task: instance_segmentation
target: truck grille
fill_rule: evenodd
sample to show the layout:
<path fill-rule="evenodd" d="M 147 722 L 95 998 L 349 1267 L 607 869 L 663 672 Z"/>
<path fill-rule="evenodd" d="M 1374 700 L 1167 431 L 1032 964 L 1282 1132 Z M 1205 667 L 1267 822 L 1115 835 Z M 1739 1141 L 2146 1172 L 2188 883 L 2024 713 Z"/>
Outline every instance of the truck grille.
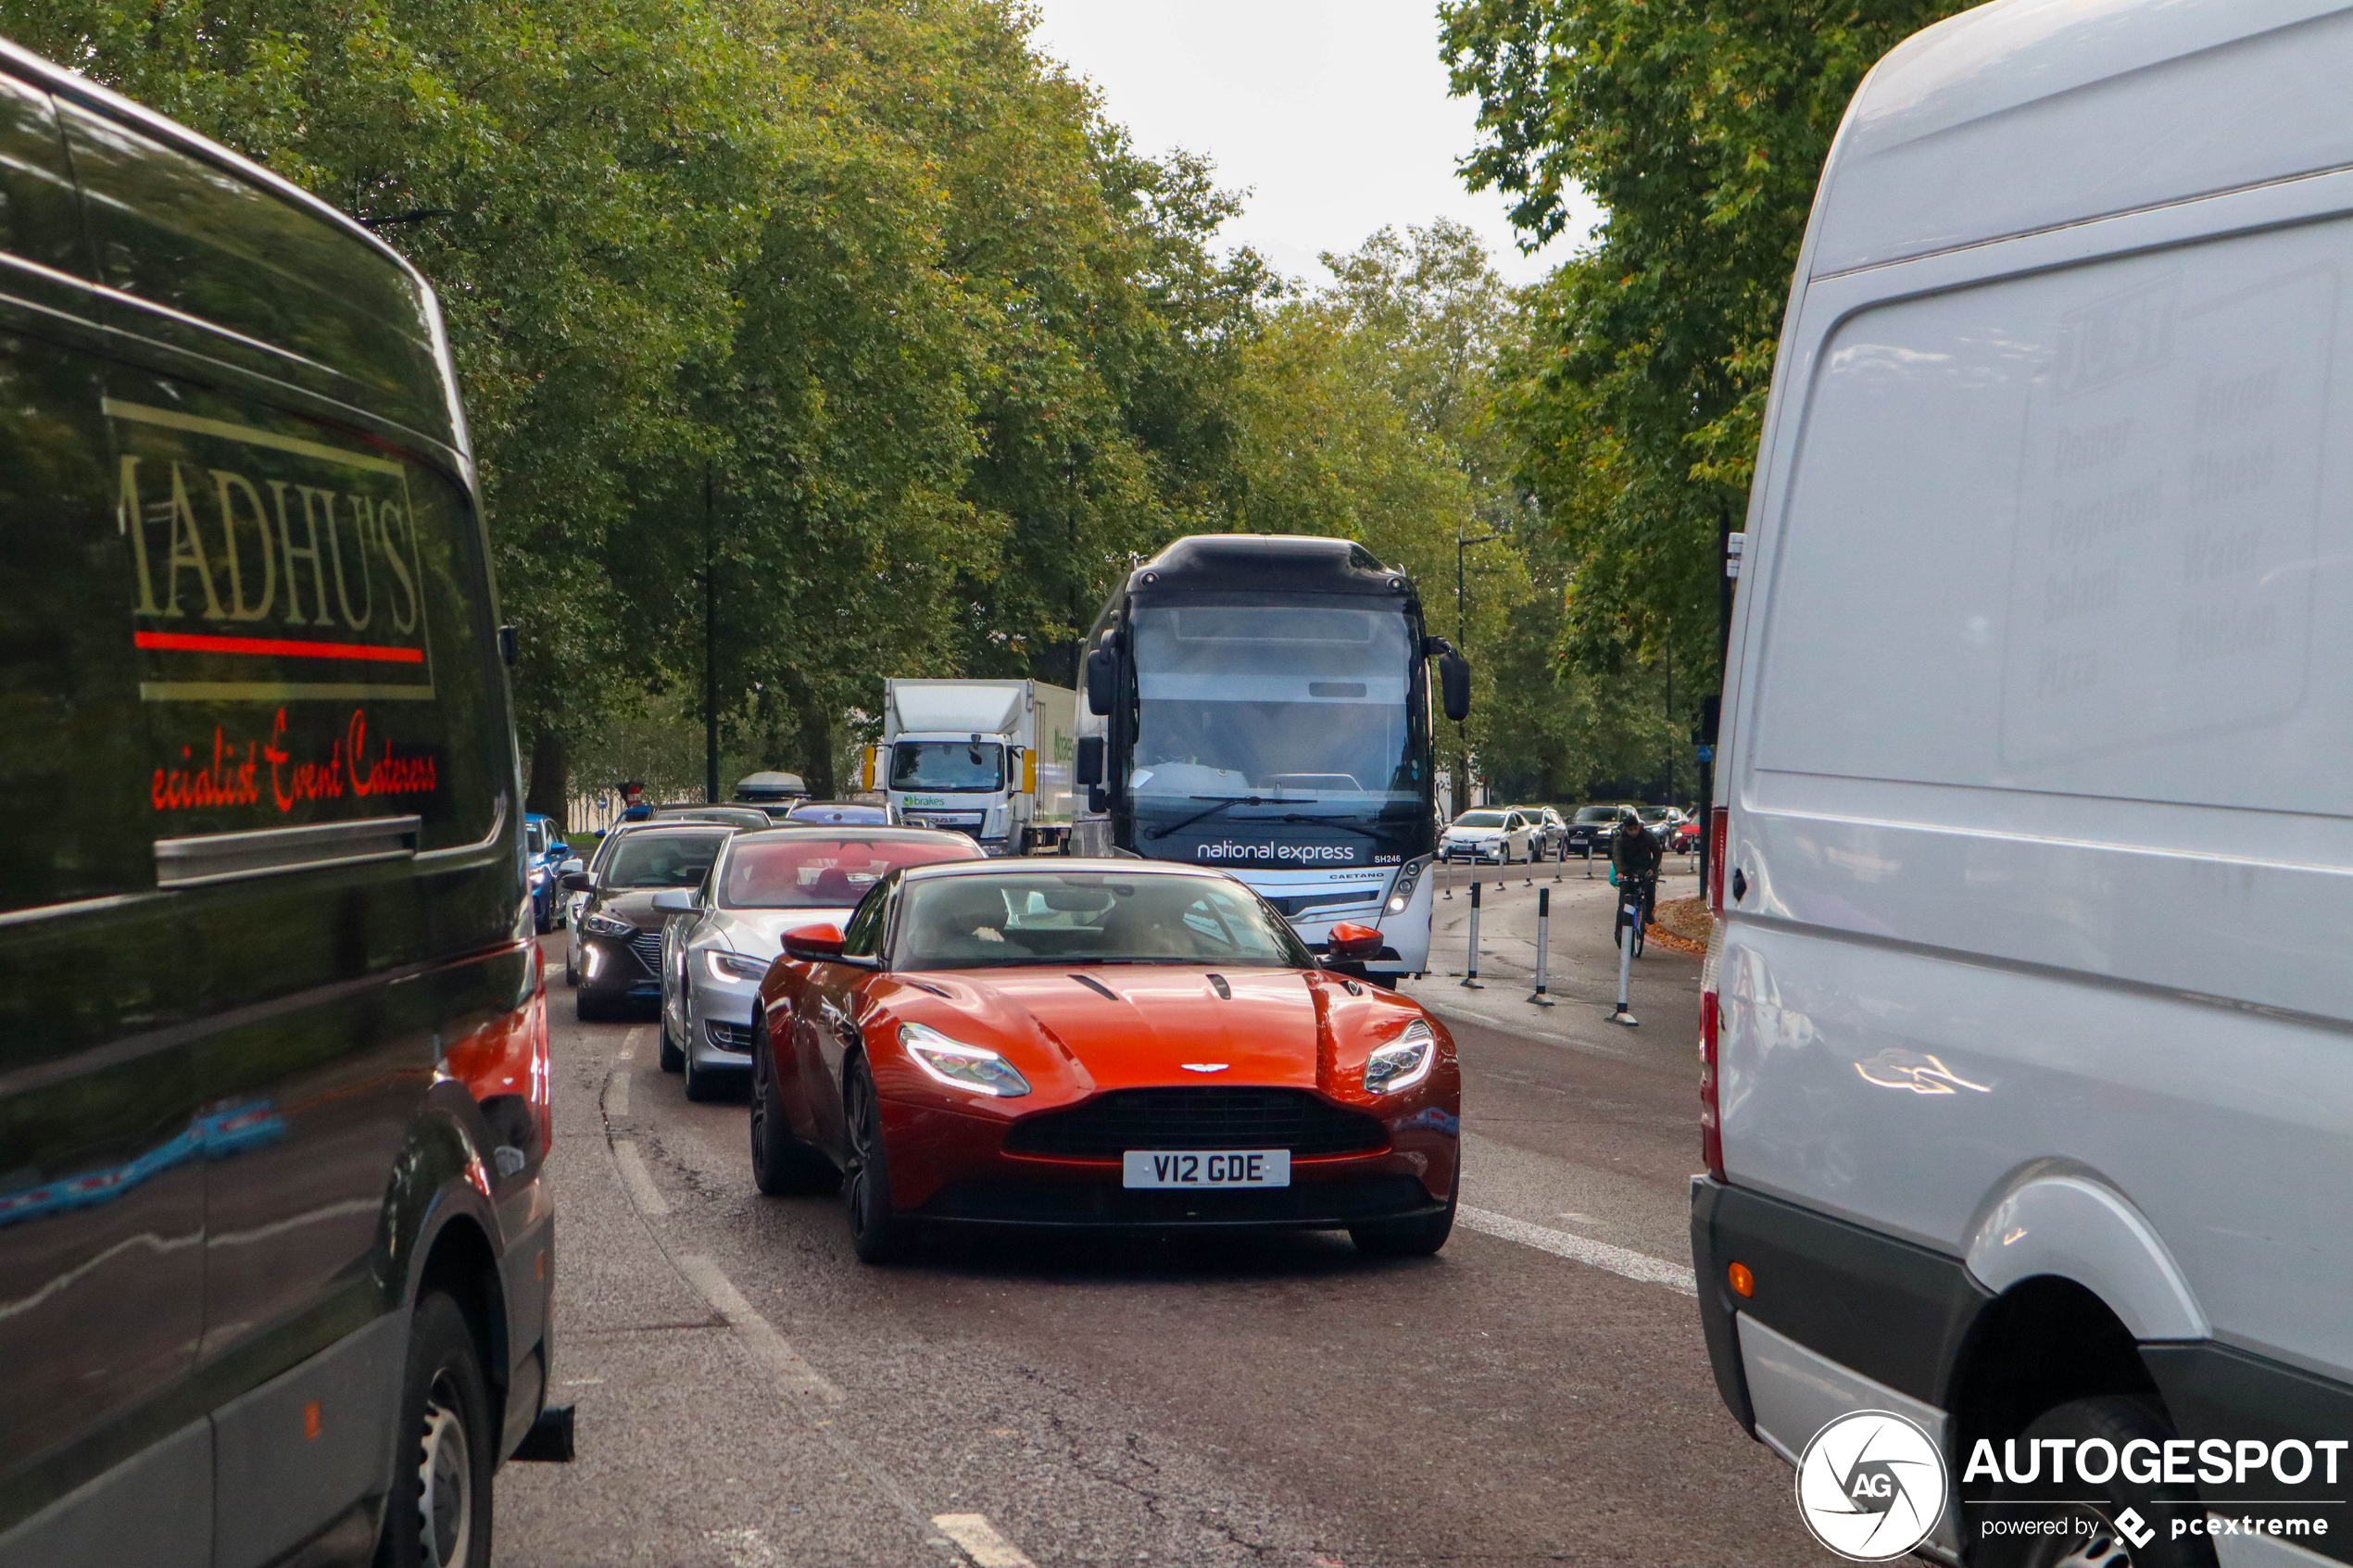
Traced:
<path fill-rule="evenodd" d="M 1302 1090 L 1235 1086 L 1131 1089 L 1107 1092 L 1079 1106 L 1023 1120 L 1010 1131 L 1004 1146 L 1008 1152 L 1075 1159 L 1115 1159 L 1129 1149 L 1287 1148 L 1296 1157 L 1373 1151 L 1387 1147 L 1387 1130 L 1376 1117 L 1333 1105 Z"/>

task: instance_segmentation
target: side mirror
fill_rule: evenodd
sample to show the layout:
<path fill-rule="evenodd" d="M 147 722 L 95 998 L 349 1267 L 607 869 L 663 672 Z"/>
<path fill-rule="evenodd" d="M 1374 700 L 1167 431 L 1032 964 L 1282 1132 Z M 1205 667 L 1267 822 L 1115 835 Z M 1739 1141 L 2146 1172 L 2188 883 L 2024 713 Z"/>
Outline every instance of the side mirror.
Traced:
<path fill-rule="evenodd" d="M 788 959 L 809 961 L 829 961 L 840 960 L 846 939 L 838 927 L 828 922 L 792 929 L 784 934 L 782 943 L 783 955 Z"/>
<path fill-rule="evenodd" d="M 1451 721 L 1460 721 L 1466 719 L 1471 708 L 1470 667 L 1466 658 L 1451 649 L 1440 656 L 1439 670 L 1444 717 Z"/>
<path fill-rule="evenodd" d="M 693 894 L 682 889 L 668 889 L 655 893 L 651 905 L 657 912 L 674 915 L 694 913 L 697 908 Z"/>
<path fill-rule="evenodd" d="M 1116 702 L 1117 680 L 1117 655 L 1114 647 L 1107 643 L 1089 653 L 1086 661 L 1085 676 L 1086 693 L 1089 711 L 1096 716 L 1108 716 L 1113 712 Z"/>
<path fill-rule="evenodd" d="M 568 891 L 589 892 L 594 890 L 594 881 L 584 870 L 567 869 L 560 872 L 559 879 L 560 884 Z M 578 867 L 579 861 L 568 862 L 570 867 Z"/>
<path fill-rule="evenodd" d="M 1075 783 L 1084 785 L 1096 785 L 1103 783 L 1106 743 L 1103 735 L 1081 736 L 1076 742 L 1075 762 Z"/>
<path fill-rule="evenodd" d="M 1346 960 L 1358 960 L 1378 957 L 1383 945 L 1382 934 L 1378 929 L 1353 922 L 1340 922 L 1332 928 L 1329 936 L 1329 952 L 1332 957 Z"/>
<path fill-rule="evenodd" d="M 562 858 L 571 855 L 568 844 L 559 842 L 551 845 L 547 853 L 556 857 Z"/>
<path fill-rule="evenodd" d="M 575 856 L 562 860 L 557 868 L 559 875 L 565 875 L 583 872 L 585 868 L 583 860 Z"/>

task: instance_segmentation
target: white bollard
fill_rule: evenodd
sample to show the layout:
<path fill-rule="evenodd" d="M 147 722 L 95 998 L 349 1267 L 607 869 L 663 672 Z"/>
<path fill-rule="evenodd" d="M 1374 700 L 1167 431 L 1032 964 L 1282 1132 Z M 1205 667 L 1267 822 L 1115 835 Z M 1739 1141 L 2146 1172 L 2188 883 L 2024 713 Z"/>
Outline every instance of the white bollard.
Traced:
<path fill-rule="evenodd" d="M 1481 884 L 1475 880 L 1470 888 L 1471 911 L 1468 925 L 1468 952 L 1466 973 L 1461 985 L 1466 988 L 1484 988 L 1478 977 L 1478 946 L 1481 900 Z"/>
<path fill-rule="evenodd" d="M 1617 998 L 1611 1021 L 1626 1026 L 1636 1026 L 1638 1022 L 1630 1011 L 1629 990 L 1634 929 L 1631 923 L 1617 940 L 1620 953 Z M 1629 879 L 1623 883 L 1618 896 L 1621 913 L 1629 914 L 1633 922 L 1642 919 L 1640 893 L 1636 884 Z"/>
<path fill-rule="evenodd" d="M 1547 983 L 1549 943 L 1549 886 L 1539 890 L 1537 922 L 1537 937 L 1534 989 L 1528 1000 L 1539 1006 L 1547 1007 L 1556 1005 L 1547 994 Z"/>

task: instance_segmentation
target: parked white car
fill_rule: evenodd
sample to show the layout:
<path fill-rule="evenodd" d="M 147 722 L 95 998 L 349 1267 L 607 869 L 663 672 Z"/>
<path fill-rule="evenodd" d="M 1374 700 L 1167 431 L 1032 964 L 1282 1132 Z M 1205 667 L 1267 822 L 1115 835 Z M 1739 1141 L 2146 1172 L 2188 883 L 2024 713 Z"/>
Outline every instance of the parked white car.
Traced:
<path fill-rule="evenodd" d="M 1790 298 L 1748 510 L 1715 779 L 1730 824 L 1702 1003 L 1705 1174 L 1693 1185 L 1694 1256 L 1705 1335 L 1722 1397 L 1748 1430 L 1793 1461 L 1832 1419 L 1868 1410 L 1907 1417 L 1942 1449 L 1951 1486 L 1925 1549 L 1945 1561 L 2313 1564 L 2347 1559 L 2346 1441 L 2353 1438 L 2353 357 L 2338 347 L 2353 229 L 2353 12 L 2329 6 L 2013 0 L 1962 13 L 1898 46 L 1865 79 L 1828 158 Z"/>
<path fill-rule="evenodd" d="M 1526 815 L 1517 809 L 1482 808 L 1464 812 L 1441 834 L 1439 849 L 1441 859 L 1504 864 L 1529 859 L 1533 830 Z"/>

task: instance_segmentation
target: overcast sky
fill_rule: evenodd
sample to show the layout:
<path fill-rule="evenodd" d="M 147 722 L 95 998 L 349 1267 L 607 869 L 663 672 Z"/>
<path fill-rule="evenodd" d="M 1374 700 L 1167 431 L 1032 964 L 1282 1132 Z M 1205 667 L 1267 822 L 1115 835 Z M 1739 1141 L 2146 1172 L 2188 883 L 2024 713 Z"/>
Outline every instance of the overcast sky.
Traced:
<path fill-rule="evenodd" d="M 1435 0 L 1030 0 L 1041 16 L 1038 44 L 1099 87 L 1108 117 L 1128 127 L 1140 151 L 1160 154 L 1178 146 L 1212 157 L 1222 186 L 1249 188 L 1248 206 L 1223 232 L 1230 241 L 1255 245 L 1283 272 L 1321 282 L 1320 251 L 1353 249 L 1379 226 L 1424 224 L 1443 214 L 1481 234 L 1504 278 L 1516 283 L 1539 278 L 1580 241 L 1593 216 L 1588 204 L 1568 233 L 1532 258 L 1517 253 L 1503 196 L 1466 191 L 1453 166 L 1475 144 L 1471 101 L 1449 97 L 1447 73 L 1438 53 Z"/>

